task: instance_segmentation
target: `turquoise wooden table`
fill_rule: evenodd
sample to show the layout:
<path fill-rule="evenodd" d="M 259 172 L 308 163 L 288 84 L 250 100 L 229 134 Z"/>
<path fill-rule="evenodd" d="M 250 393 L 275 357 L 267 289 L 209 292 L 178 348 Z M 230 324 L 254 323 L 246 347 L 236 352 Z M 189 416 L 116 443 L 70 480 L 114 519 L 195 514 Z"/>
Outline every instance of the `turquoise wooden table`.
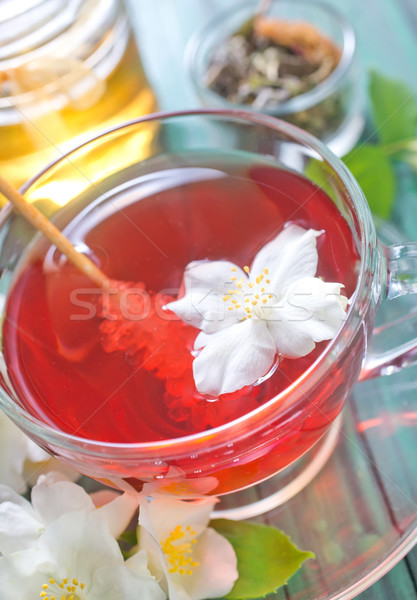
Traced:
<path fill-rule="evenodd" d="M 359 561 L 368 552 L 376 553 L 369 557 L 370 569 L 376 574 L 361 588 L 356 581 L 343 580 L 340 590 L 332 579 L 332 572 L 327 573 L 328 584 L 335 587 L 334 597 L 342 598 L 350 582 L 361 600 L 413 600 L 417 598 L 417 549 L 411 550 L 413 539 L 396 548 L 399 557 L 408 554 L 392 568 L 393 559 L 384 566 L 386 555 L 382 551 L 378 559 L 378 542 L 384 539 L 384 531 L 393 532 L 399 539 L 416 530 L 416 522 L 411 518 L 417 514 L 417 483 L 412 466 L 412 455 L 417 456 L 417 413 L 414 408 L 417 396 L 417 370 L 413 366 L 407 372 L 357 386 L 350 405 L 343 435 L 352 442 L 343 452 L 339 447 L 332 462 L 355 461 L 355 481 L 346 493 L 351 495 L 352 514 L 345 518 L 347 524 L 355 521 L 354 527 L 364 544 Z M 185 45 L 195 30 L 204 24 L 218 11 L 225 7 L 225 0 L 130 0 L 132 16 L 147 71 L 162 110 L 171 110 L 199 107 L 199 102 L 184 69 L 183 56 Z M 357 32 L 362 85 L 366 86 L 367 72 L 372 69 L 404 82 L 413 90 L 417 90 L 417 0 L 328 0 L 347 16 Z M 413 175 L 399 171 L 398 190 L 393 219 L 395 228 L 392 238 L 417 239 L 417 186 Z M 365 532 L 359 503 L 361 496 L 375 493 L 375 504 L 371 506 L 372 525 Z M 309 493 L 313 507 L 322 486 L 338 486 L 328 480 L 325 472 L 303 496 L 303 503 Z M 302 597 L 302 577 L 276 597 L 290 599 Z M 372 458 L 373 446 L 377 442 L 386 454 L 381 457 L 381 449 L 374 461 L 381 460 L 377 469 Z M 334 510 L 334 504 L 328 503 L 329 520 L 340 517 Z M 335 546 L 334 556 L 327 557 L 330 566 L 337 558 L 338 550 Z M 409 306 L 399 305 L 398 311 L 410 310 Z M 318 529 L 320 525 L 312 516 L 312 526 Z M 322 597 L 313 589 L 311 598 Z M 227 5 L 233 6 L 238 0 L 228 0 Z M 285 524 L 290 527 L 290 517 L 286 516 Z M 291 505 L 296 511 L 298 499 Z M 389 571 L 378 581 L 380 574 Z M 361 462 L 365 454 L 368 462 Z"/>

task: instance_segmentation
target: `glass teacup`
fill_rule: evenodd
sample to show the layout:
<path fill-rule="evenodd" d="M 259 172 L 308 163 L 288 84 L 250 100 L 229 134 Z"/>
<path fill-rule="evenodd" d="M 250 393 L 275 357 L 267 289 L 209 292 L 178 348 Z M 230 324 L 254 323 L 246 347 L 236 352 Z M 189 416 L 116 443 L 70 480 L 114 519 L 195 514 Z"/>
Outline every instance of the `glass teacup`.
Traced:
<path fill-rule="evenodd" d="M 83 228 L 90 210 L 101 210 L 102 205 L 123 212 L 142 187 L 169 180 L 166 169 L 163 180 L 158 171 L 162 159 L 175 170 L 180 166 L 190 170 L 196 155 L 206 157 L 208 167 L 213 156 L 262 160 L 313 182 L 323 182 L 344 224 L 349 228 L 359 259 L 355 276 L 356 285 L 342 327 L 309 367 L 280 393 L 239 417 L 215 427 L 184 436 L 139 443 L 90 438 L 56 427 L 27 406 L 21 387 L 17 392 L 10 369 L 9 350 L 2 356 L 0 402 L 3 409 L 16 424 L 45 450 L 87 475 L 121 489 L 141 490 L 144 484 L 190 494 L 206 492 L 224 496 L 249 488 L 276 475 L 278 491 L 276 497 L 238 514 L 244 517 L 262 511 L 290 497 L 310 480 L 327 459 L 337 438 L 339 416 L 356 380 L 389 373 L 415 361 L 416 339 L 376 355 L 367 351 L 379 305 L 386 300 L 416 291 L 414 259 L 417 247 L 413 243 L 386 247 L 378 241 L 370 212 L 359 186 L 346 168 L 325 146 L 305 132 L 271 117 L 247 112 L 207 110 L 155 115 L 129 122 L 102 133 L 47 167 L 21 189 L 29 202 L 37 202 L 69 236 Z M 52 248 L 47 249 L 39 234 L 8 206 L 1 213 L 1 290 L 5 304 L 22 274 L 26 254 L 44 248 L 43 268 L 63 264 L 67 261 Z M 105 249 L 92 257 L 106 267 Z M 80 252 L 92 250 L 79 243 Z M 144 139 L 148 150 L 143 159 Z M 188 218 L 185 212 L 177 220 Z"/>

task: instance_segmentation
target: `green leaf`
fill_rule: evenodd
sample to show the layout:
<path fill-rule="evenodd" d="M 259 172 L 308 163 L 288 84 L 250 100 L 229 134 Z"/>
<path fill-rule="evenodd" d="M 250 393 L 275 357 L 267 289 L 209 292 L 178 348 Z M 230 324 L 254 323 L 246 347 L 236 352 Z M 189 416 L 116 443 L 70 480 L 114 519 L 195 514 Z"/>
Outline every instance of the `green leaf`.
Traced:
<path fill-rule="evenodd" d="M 414 137 L 417 126 L 417 91 L 410 90 L 407 86 L 400 82 L 388 79 L 374 71 L 370 75 L 370 84 L 369 88 L 372 112 L 377 135 L 383 144 L 389 144 Z"/>
<path fill-rule="evenodd" d="M 380 146 L 365 144 L 355 148 L 343 158 L 346 165 L 356 179 L 362 189 L 370 207 L 373 213 L 385 219 L 389 218 L 391 213 L 395 197 L 395 174 L 392 166 L 389 160 Z"/>
<path fill-rule="evenodd" d="M 231 592 L 225 597 L 229 600 L 241 600 L 262 597 L 285 584 L 290 577 L 298 570 L 304 560 L 315 557 L 312 552 L 300 551 L 291 541 L 288 536 L 275 528 L 247 522 L 219 519 L 211 521 L 210 526 L 230 541 L 237 555 L 239 578 Z"/>

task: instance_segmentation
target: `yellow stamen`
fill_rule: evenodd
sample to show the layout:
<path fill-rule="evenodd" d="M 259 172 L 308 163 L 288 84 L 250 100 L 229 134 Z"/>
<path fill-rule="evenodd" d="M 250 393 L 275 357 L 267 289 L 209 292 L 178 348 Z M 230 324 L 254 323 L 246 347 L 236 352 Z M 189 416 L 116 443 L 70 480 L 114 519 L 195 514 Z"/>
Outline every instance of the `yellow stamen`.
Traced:
<path fill-rule="evenodd" d="M 226 301 L 230 300 L 230 295 L 226 295 L 223 297 L 223 301 L 227 302 Z"/>
<path fill-rule="evenodd" d="M 248 275 L 250 271 L 250 270 L 248 266 L 244 266 L 243 269 Z"/>
<path fill-rule="evenodd" d="M 269 274 L 269 270 L 268 268 L 264 268 L 263 272 L 264 272 L 265 275 L 268 275 Z"/>
<path fill-rule="evenodd" d="M 237 279 L 237 277 L 231 277 L 231 279 L 230 277 L 231 281 L 236 281 Z"/>
<path fill-rule="evenodd" d="M 258 301 L 256 300 L 255 300 L 251 302 L 253 306 L 257 305 Z"/>
<path fill-rule="evenodd" d="M 40 598 L 43 600 L 56 600 L 56 596 L 53 592 L 55 591 L 50 588 L 56 586 L 55 590 L 59 588 L 65 591 L 63 595 L 59 595 L 60 600 L 80 600 L 80 595 L 76 592 L 78 587 L 78 591 L 85 589 L 85 583 L 79 583 L 78 578 L 73 578 L 69 584 L 69 578 L 63 579 L 61 583 L 56 582 L 54 578 L 50 577 L 49 582 L 42 585 L 42 590 L 44 590 L 40 592 Z M 48 589 L 48 592 L 45 591 Z"/>
<path fill-rule="evenodd" d="M 234 272 L 238 271 L 237 270 L 237 268 L 235 267 L 231 267 L 231 271 Z"/>
<path fill-rule="evenodd" d="M 192 543 L 196 542 L 195 538 L 193 538 L 189 541 L 183 541 L 185 533 L 181 525 L 178 525 L 169 535 L 165 541 L 161 542 L 161 547 L 166 557 L 167 562 L 169 566 L 169 572 L 174 573 L 178 573 L 181 575 L 189 575 L 193 573 L 193 568 L 199 566 L 198 562 L 193 560 Z M 187 527 L 186 532 L 193 537 L 196 533 L 189 527 Z"/>

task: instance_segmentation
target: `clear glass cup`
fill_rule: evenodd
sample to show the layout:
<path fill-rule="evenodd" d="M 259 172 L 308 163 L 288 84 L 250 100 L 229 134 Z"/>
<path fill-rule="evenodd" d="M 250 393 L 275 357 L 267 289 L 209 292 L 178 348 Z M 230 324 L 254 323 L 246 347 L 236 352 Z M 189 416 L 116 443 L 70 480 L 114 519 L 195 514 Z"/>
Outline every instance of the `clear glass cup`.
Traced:
<path fill-rule="evenodd" d="M 248 112 L 207 110 L 155 115 L 129 122 L 102 133 L 47 167 L 21 189 L 28 201 L 40 203 L 63 229 L 68 224 L 68 208 L 74 203 L 98 206 L 109 198 L 135 194 L 138 185 L 149 172 L 149 163 L 138 150 L 145 136 L 149 139 L 147 158 L 205 151 L 266 158 L 311 180 L 326 181 L 326 188 L 351 230 L 360 258 L 357 286 L 343 326 L 314 363 L 292 385 L 257 409 L 225 425 L 192 435 L 157 442 L 124 444 L 85 439 L 54 429 L 24 408 L 8 378 L 8 367 L 2 355 L 0 366 L 1 372 L 0 405 L 13 421 L 44 449 L 85 474 L 121 489 L 141 489 L 143 484 L 168 478 L 170 467 L 190 486 L 212 482 L 211 493 L 229 495 L 277 475 L 278 495 L 254 508 L 237 513 L 244 517 L 256 514 L 286 500 L 306 485 L 328 459 L 337 438 L 337 426 L 343 406 L 356 380 L 389 373 L 416 362 L 417 340 L 409 337 L 399 341 L 395 324 L 397 346 L 375 354 L 367 351 L 378 306 L 389 299 L 417 291 L 416 244 L 385 246 L 378 241 L 370 212 L 360 188 L 343 163 L 315 138 L 291 125 L 268 116 Z M 41 237 L 7 206 L 1 211 L 0 290 L 5 303 L 24 259 L 24 250 Z M 390 330 L 387 322 L 373 337 L 374 343 Z"/>
<path fill-rule="evenodd" d="M 0 16 L 0 168 L 3 176 L 7 178 L 17 187 L 47 164 L 92 135 L 94 131 L 156 110 L 156 100 L 145 74 L 137 47 L 123 3 L 118 0 L 34 0 L 30 2 L 5 1 Z"/>
<path fill-rule="evenodd" d="M 324 80 L 307 92 L 301 94 L 279 103 L 270 103 L 263 108 L 254 107 L 253 110 L 280 118 L 308 131 L 326 143 L 337 155 L 341 156 L 351 149 L 358 140 L 364 127 L 363 102 L 358 76 L 356 61 L 356 39 L 354 30 L 348 21 L 333 7 L 316 0 L 273 0 L 264 16 L 289 22 L 309 23 L 341 49 L 341 57 L 336 69 Z M 258 0 L 246 0 L 217 14 L 214 19 L 192 36 L 187 45 L 185 55 L 185 64 L 191 80 L 204 106 L 222 109 L 252 109 L 250 105 L 233 103 L 207 86 L 207 72 L 212 56 L 225 40 L 238 31 L 255 13 L 258 8 Z"/>

